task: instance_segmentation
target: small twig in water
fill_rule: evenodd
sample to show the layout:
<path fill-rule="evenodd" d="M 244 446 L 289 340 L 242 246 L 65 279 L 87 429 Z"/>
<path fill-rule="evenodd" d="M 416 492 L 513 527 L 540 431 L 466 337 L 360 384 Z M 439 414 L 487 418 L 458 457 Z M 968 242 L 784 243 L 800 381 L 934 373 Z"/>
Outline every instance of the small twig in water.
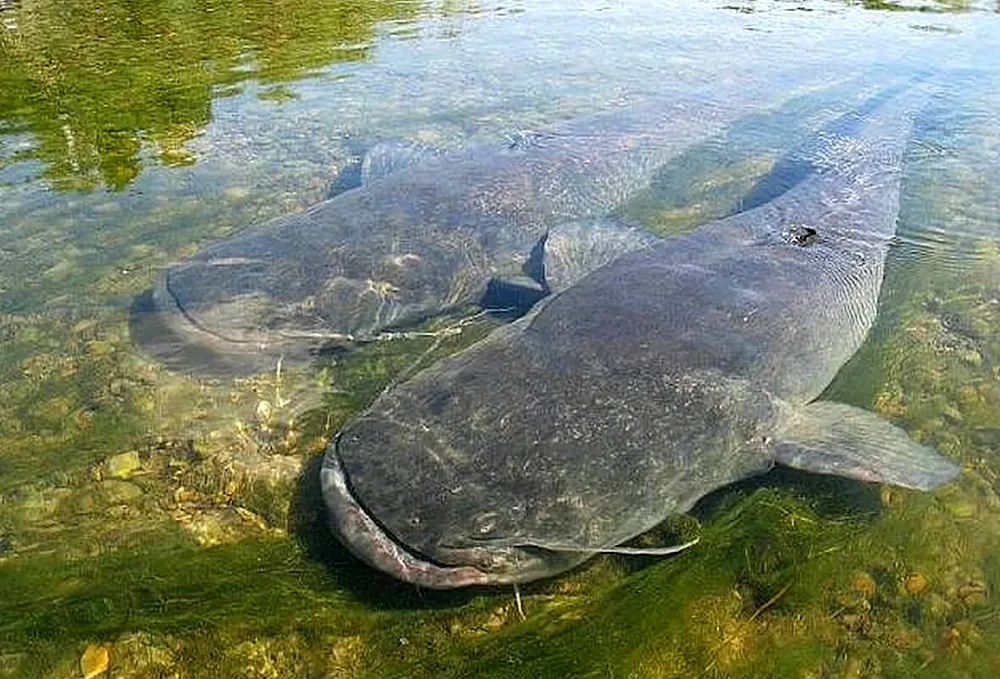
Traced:
<path fill-rule="evenodd" d="M 524 612 L 522 604 L 522 600 L 520 592 L 518 585 L 515 582 L 513 586 L 515 597 L 516 607 L 521 621 L 526 620 L 526 616 Z"/>
<path fill-rule="evenodd" d="M 785 595 L 792 585 L 792 581 L 791 580 L 767 601 L 756 609 L 752 615 L 741 625 L 745 627 L 754 621 L 760 615 L 775 604 Z M 731 642 L 731 638 L 724 638 L 714 651 L 712 660 L 705 668 L 706 672 L 712 669 L 717 662 L 722 649 Z"/>
<path fill-rule="evenodd" d="M 288 403 L 282 398 L 281 393 L 282 370 L 283 360 L 283 355 L 278 357 L 276 366 L 275 379 L 275 386 L 274 390 L 275 394 L 275 403 L 280 408 L 284 408 Z"/>
<path fill-rule="evenodd" d="M 784 586 L 773 596 L 766 602 L 759 607 L 750 617 L 747 622 L 751 622 L 755 619 L 762 613 L 773 605 L 790 589 L 792 583 L 791 581 Z"/>
<path fill-rule="evenodd" d="M 434 337 L 435 341 L 382 390 L 383 394 L 396 385 L 406 380 L 414 374 L 428 356 L 438 349 L 445 338 L 461 334 L 463 328 L 490 312 L 492 310 L 484 310 L 437 331 L 394 333 L 383 333 L 375 339 L 392 339 L 426 337 Z"/>

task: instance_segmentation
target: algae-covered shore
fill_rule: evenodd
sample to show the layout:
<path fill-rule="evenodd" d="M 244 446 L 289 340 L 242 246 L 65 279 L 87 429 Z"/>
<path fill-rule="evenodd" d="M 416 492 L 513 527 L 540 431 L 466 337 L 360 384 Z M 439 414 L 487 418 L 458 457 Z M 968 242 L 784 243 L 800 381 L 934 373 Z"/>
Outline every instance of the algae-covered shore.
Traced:
<path fill-rule="evenodd" d="M 922 677 L 993 677 L 1000 664 L 1000 249 L 996 240 L 1000 91 L 971 64 L 924 113 L 908 156 L 898 243 L 890 256 L 877 324 L 860 353 L 843 369 L 827 396 L 877 411 L 964 466 L 960 480 L 931 494 L 779 470 L 721 490 L 644 539 L 656 541 L 699 535 L 697 547 L 668 559 L 599 557 L 567 575 L 520 588 L 520 607 L 512 589 L 429 592 L 398 583 L 363 566 L 337 545 L 326 530 L 316 471 L 328 437 L 395 379 L 481 337 L 503 319 L 450 317 L 431 320 L 419 333 L 236 381 L 171 373 L 133 346 L 128 309 L 164 266 L 249 223 L 311 205 L 374 139 L 401 136 L 450 147 L 583 114 L 650 79 L 645 67 L 710 58 L 694 36 L 684 52 L 641 30 L 656 14 L 612 14 L 651 56 L 626 56 L 594 39 L 596 58 L 577 65 L 573 54 L 602 20 L 597 9 L 565 24 L 566 42 L 536 47 L 548 79 L 510 70 L 525 54 L 512 37 L 570 11 L 554 2 L 538 8 L 451 3 L 282 3 L 264 12 L 225 2 L 167 7 L 112 2 L 59 4 L 23 1 L 0 7 L 0 677 Z M 774 173 L 780 153 L 852 107 L 861 95 L 843 72 L 836 87 L 808 89 L 663 167 L 652 187 L 622 211 L 657 234 L 675 233 L 740 209 L 746 196 Z M 958 14 L 951 25 L 934 13 L 873 12 L 830 3 L 831 18 L 858 42 L 875 38 L 848 22 L 876 19 L 918 45 L 975 34 L 976 14 Z M 761 4 L 746 10 L 697 8 L 681 33 L 703 31 L 710 19 L 730 41 L 765 27 L 801 51 L 789 14 Z M 808 31 L 823 32 L 818 18 L 801 13 Z"/>

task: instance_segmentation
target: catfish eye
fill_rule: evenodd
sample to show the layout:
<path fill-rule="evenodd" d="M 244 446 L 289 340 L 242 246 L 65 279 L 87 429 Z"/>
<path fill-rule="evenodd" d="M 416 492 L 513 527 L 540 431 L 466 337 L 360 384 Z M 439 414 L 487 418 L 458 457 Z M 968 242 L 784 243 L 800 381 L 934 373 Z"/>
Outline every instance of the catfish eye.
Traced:
<path fill-rule="evenodd" d="M 496 527 L 498 515 L 494 512 L 486 512 L 488 513 L 481 514 L 474 518 L 473 523 L 473 530 L 475 534 L 482 536 L 488 535 L 489 533 L 493 532 Z"/>
<path fill-rule="evenodd" d="M 421 261 L 421 257 L 414 253 L 407 253 L 391 256 L 388 258 L 390 263 L 399 268 L 413 266 L 419 264 Z"/>
<path fill-rule="evenodd" d="M 815 228 L 804 225 L 796 225 L 791 227 L 782 234 L 783 239 L 790 244 L 801 246 L 806 246 L 811 244 L 817 240 L 818 236 L 818 232 Z"/>

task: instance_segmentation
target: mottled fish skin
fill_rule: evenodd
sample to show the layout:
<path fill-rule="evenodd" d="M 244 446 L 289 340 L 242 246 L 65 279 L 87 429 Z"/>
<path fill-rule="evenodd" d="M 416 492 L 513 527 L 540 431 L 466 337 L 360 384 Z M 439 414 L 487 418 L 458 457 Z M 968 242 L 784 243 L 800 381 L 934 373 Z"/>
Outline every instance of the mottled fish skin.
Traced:
<path fill-rule="evenodd" d="M 799 466 L 801 455 L 777 450 L 774 437 L 795 431 L 793 413 L 815 399 L 860 345 L 873 322 L 886 255 L 896 229 L 903 155 L 914 115 L 927 95 L 919 85 L 881 105 L 846 137 L 828 138 L 810 176 L 768 204 L 623 256 L 539 304 L 527 316 L 384 393 L 368 410 L 347 424 L 328 448 L 321 476 L 335 534 L 362 560 L 401 579 L 432 588 L 469 585 L 469 567 L 482 573 L 475 584 L 517 583 L 558 573 L 651 528 L 672 513 L 684 512 L 709 491 L 771 468 L 779 457 Z M 894 431 L 939 473 L 925 483 L 919 479 L 911 487 L 933 486 L 954 476 L 956 467 L 871 414 L 852 409 Z M 431 576 L 400 568 L 365 546 L 375 537 L 410 553 Z M 358 533 L 337 509 L 348 499 L 372 519 L 370 530 Z M 804 460 L 803 468 L 879 481 L 866 467 L 849 473 Z"/>
<path fill-rule="evenodd" d="M 528 255 L 551 228 L 563 223 L 606 215 L 649 182 L 656 169 L 689 146 L 717 134 L 739 118 L 764 107 L 767 99 L 752 90 L 718 90 L 715 101 L 656 101 L 573 121 L 545 133 L 523 132 L 505 142 L 422 159 L 298 213 L 255 226 L 163 271 L 150 294 L 137 303 L 133 331 L 140 344 L 172 366 L 225 374 L 259 372 L 281 355 L 288 359 L 305 357 L 319 345 L 367 340 L 387 329 L 480 301 L 490 280 L 522 276 Z"/>

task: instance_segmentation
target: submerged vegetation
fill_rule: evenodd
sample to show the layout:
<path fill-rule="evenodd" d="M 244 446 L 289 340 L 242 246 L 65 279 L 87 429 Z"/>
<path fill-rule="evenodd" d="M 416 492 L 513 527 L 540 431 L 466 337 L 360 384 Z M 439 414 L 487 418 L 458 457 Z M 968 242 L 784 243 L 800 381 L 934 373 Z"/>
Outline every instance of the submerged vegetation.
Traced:
<path fill-rule="evenodd" d="M 0 12 L 0 172 L 34 167 L 53 188 L 143 187 L 147 194 L 96 190 L 48 201 L 20 191 L 12 179 L 4 189 L 0 277 L 0 677 L 285 677 L 943 677 L 992 676 L 1000 663 L 1000 266 L 994 188 L 1000 180 L 1000 133 L 986 111 L 1000 110 L 1000 91 L 983 91 L 967 110 L 953 102 L 929 112 L 908 167 L 900 245 L 890 258 L 879 321 L 870 340 L 830 388 L 829 397 L 874 409 L 964 465 L 961 480 L 930 495 L 781 470 L 716 492 L 691 513 L 645 537 L 657 541 L 698 533 L 699 545 L 670 559 L 599 557 L 567 575 L 520 589 L 522 614 L 512 589 L 428 592 L 397 583 L 359 564 L 334 542 L 326 529 L 316 470 L 327 440 L 347 418 L 416 366 L 474 341 L 500 321 L 478 317 L 453 335 L 458 318 L 436 319 L 415 335 L 226 384 L 172 374 L 137 353 L 128 336 L 128 304 L 153 281 L 157 267 L 239 226 L 316 201 L 332 173 L 324 155 L 267 182 L 221 178 L 217 187 L 180 192 L 165 173 L 141 184 L 150 164 L 184 165 L 198 159 L 188 147 L 209 122 L 212 98 L 252 88 L 273 107 L 296 99 L 296 81 L 322 67 L 368 58 L 381 22 L 420 14 L 411 3 L 286 3 L 255 9 L 224 1 L 209 4 L 23 3 L 11 28 L 7 8 Z M 706 144 L 663 169 L 653 189 L 625 210 L 656 233 L 673 233 L 739 209 L 774 171 L 773 149 L 852 106 L 842 89 L 809 99 L 818 116 L 803 116 L 797 103 L 729 131 L 727 145 Z"/>

